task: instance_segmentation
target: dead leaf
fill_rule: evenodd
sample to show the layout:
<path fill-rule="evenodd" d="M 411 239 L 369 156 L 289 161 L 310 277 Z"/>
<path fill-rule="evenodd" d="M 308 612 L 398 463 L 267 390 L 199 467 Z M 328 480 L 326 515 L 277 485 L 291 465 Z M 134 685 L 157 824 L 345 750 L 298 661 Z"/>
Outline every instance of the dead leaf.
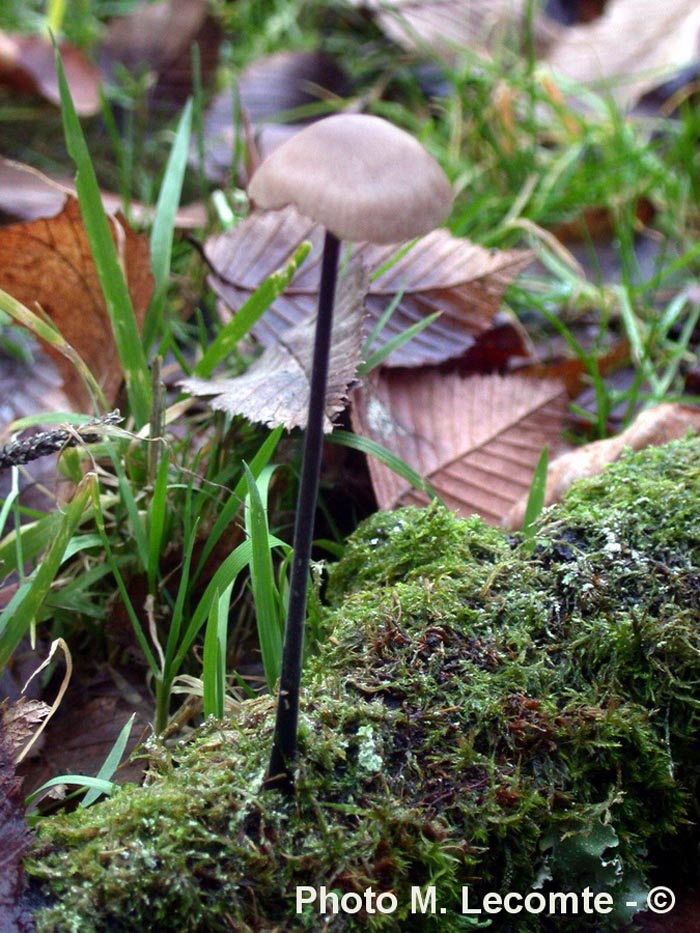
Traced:
<path fill-rule="evenodd" d="M 210 404 L 213 409 L 241 415 L 272 427 L 282 424 L 285 428 L 306 427 L 309 401 L 310 378 L 316 320 L 315 316 L 287 329 L 240 377 L 229 379 L 212 379 L 190 378 L 180 384 L 195 396 L 215 395 Z M 332 420 L 346 405 L 348 388 L 355 379 L 359 363 L 362 338 L 363 300 L 368 284 L 367 274 L 359 263 L 354 263 L 340 282 L 334 315 L 332 343 L 329 364 L 329 375 L 326 395 L 324 432 L 333 430 Z"/>
<path fill-rule="evenodd" d="M 481 48 L 486 50 L 501 46 L 508 35 L 518 38 L 522 35 L 526 16 L 530 5 L 529 0 L 352 0 L 355 5 L 373 11 L 381 28 L 393 40 L 405 48 L 421 52 L 427 49 L 447 55 L 459 54 L 466 48 Z M 557 25 L 543 15 L 534 17 L 535 40 L 540 47 L 549 44 L 557 33 Z"/>
<path fill-rule="evenodd" d="M 239 78 L 237 90 L 240 107 L 245 110 L 254 130 L 257 148 L 261 156 L 265 156 L 284 140 L 299 130 L 308 121 L 297 118 L 295 123 L 282 122 L 285 112 L 314 104 L 329 98 L 347 96 L 350 89 L 346 75 L 332 57 L 319 51 L 284 51 L 259 59 L 244 69 Z M 204 123 L 205 149 L 205 172 L 209 178 L 223 183 L 230 180 L 236 145 L 234 90 L 230 88 L 216 95 L 206 113 Z M 239 167 L 239 180 L 246 173 Z"/>
<path fill-rule="evenodd" d="M 462 375 L 479 373 L 504 372 L 515 357 L 525 359 L 531 355 L 530 342 L 524 327 L 509 311 L 498 311 L 492 319 L 490 327 L 476 338 L 472 346 L 460 356 L 446 361 L 438 366 L 442 372 L 457 372 Z"/>
<path fill-rule="evenodd" d="M 57 79 L 54 50 L 49 38 L 38 35 L 17 35 L 0 32 L 0 83 L 13 88 L 19 92 L 39 94 L 53 104 L 60 105 L 60 96 Z M 81 50 L 62 42 L 59 48 L 66 77 L 77 113 L 82 116 L 89 116 L 97 113 L 100 107 L 99 91 L 100 71 L 87 60 Z"/>
<path fill-rule="evenodd" d="M 4 720 L 8 710 L 0 707 L 0 927 L 4 933 L 30 933 L 34 928 L 31 911 L 22 898 L 23 886 L 22 860 L 30 845 L 31 837 L 24 816 L 24 795 L 21 779 L 16 776 L 12 750 L 5 734 Z"/>
<path fill-rule="evenodd" d="M 661 3 L 656 0 L 607 0 L 603 14 L 595 18 L 598 11 L 594 6 L 581 17 L 592 21 L 567 28 L 541 12 L 534 16 L 532 23 L 536 51 L 547 63 L 578 83 L 592 85 L 612 95 L 622 107 L 633 106 L 645 92 L 658 85 L 664 78 L 697 59 L 698 37 L 700 33 L 700 8 L 695 0 L 680 0 L 676 3 Z M 444 56 L 458 55 L 466 48 L 479 48 L 487 52 L 508 43 L 512 46 L 522 37 L 530 3 L 526 0 L 364 0 L 352 0 L 356 5 L 373 11 L 382 29 L 395 41 L 406 48 L 420 52 L 427 48 Z"/>
<path fill-rule="evenodd" d="M 596 475 L 608 464 L 618 459 L 627 447 L 636 451 L 652 445 L 660 445 L 684 436 L 690 430 L 700 431 L 700 408 L 678 403 L 663 403 L 641 413 L 627 429 L 614 437 L 590 443 L 562 455 L 549 465 L 545 494 L 545 505 L 550 505 L 560 500 L 573 483 L 579 479 Z M 511 529 L 521 528 L 525 512 L 526 497 L 513 507 L 504 520 L 504 525 Z"/>
<path fill-rule="evenodd" d="M 576 398 L 590 387 L 590 369 L 580 357 L 565 357 L 536 361 L 524 365 L 514 370 L 514 374 L 528 378 L 545 379 L 556 379 L 564 382 L 570 399 Z M 630 359 L 629 342 L 625 339 L 618 339 L 596 358 L 597 373 L 606 378 Z M 586 346 L 584 338 L 582 345 Z M 565 345 L 565 340 L 560 342 Z"/>
<path fill-rule="evenodd" d="M 366 331 L 370 330 L 400 290 L 404 296 L 374 346 L 379 346 L 432 313 L 440 310 L 440 317 L 408 343 L 393 352 L 383 365 L 415 367 L 461 357 L 489 330 L 508 283 L 531 261 L 528 251 L 490 251 L 438 229 L 417 241 L 402 257 L 371 282 L 366 301 Z M 311 253 L 290 284 L 252 329 L 252 333 L 265 347 L 274 344 L 281 333 L 315 313 L 324 230 L 289 207 L 281 211 L 256 212 L 228 233 L 208 239 L 204 253 L 215 272 L 209 279 L 214 290 L 231 310 L 235 312 L 266 277 L 284 265 L 302 240 L 312 243 Z M 352 262 L 360 261 L 371 273 L 385 265 L 401 247 L 359 243 L 348 247 Z"/>
<path fill-rule="evenodd" d="M 40 412 L 67 411 L 72 407 L 62 388 L 62 379 L 52 360 L 44 357 L 36 340 L 27 332 L 17 330 L 11 336 L 12 344 L 20 345 L 27 354 L 26 359 L 22 354 L 12 355 L 0 346 L 0 446 L 10 441 L 13 421 Z M 57 456 L 37 461 L 19 471 L 20 501 L 25 508 L 47 511 L 57 508 L 58 502 L 70 501 L 74 485 L 57 469 Z M 12 485 L 12 471 L 0 471 L 0 500 L 10 495 Z M 0 609 L 3 605 L 3 594 L 0 594 Z M 41 365 L 37 365 L 37 359 L 41 360 Z"/>
<path fill-rule="evenodd" d="M 562 243 L 582 242 L 587 243 L 606 237 L 614 237 L 616 220 L 613 209 L 607 205 L 594 205 L 583 209 L 581 214 L 568 220 L 560 222 L 551 227 L 550 232 Z M 656 214 L 656 207 L 647 197 L 641 197 L 636 201 L 635 214 L 639 229 L 648 226 Z"/>
<path fill-rule="evenodd" d="M 488 375 L 463 377 L 427 368 L 416 371 L 381 371 L 352 394 L 352 421 L 355 432 L 376 440 L 403 459 L 426 479 L 449 507 L 464 517 L 475 512 L 491 522 L 498 522 L 529 488 L 542 447 L 558 445 L 567 403 L 565 387 L 557 381 L 533 381 L 513 376 Z M 371 456 L 368 465 L 379 508 L 386 509 L 409 504 L 425 505 L 429 498 Z"/>
<path fill-rule="evenodd" d="M 25 779 L 27 795 L 47 780 L 59 774 L 75 773 L 94 776 L 104 763 L 126 721 L 135 711 L 137 715 L 124 755 L 130 754 L 148 730 L 152 715 L 152 701 L 129 680 L 106 666 L 85 683 L 76 677 L 69 688 L 65 700 L 46 728 L 44 743 L 36 756 L 24 761 L 18 771 Z M 140 781 L 146 768 L 144 760 L 135 760 L 120 767 L 112 779 L 117 782 Z"/>
<path fill-rule="evenodd" d="M 0 211 L 23 220 L 31 220 L 53 216 L 61 211 L 69 195 L 76 196 L 76 190 L 71 178 L 53 178 L 28 165 L 0 156 Z M 194 202 L 179 209 L 175 217 L 175 228 L 188 230 L 206 225 L 206 208 L 201 202 Z M 131 215 L 139 223 L 153 219 L 154 209 L 132 200 L 130 204 Z M 101 191 L 102 203 L 107 213 L 116 213 L 121 207 L 122 197 L 111 192 Z"/>
<path fill-rule="evenodd" d="M 576 82 L 593 86 L 608 93 L 623 107 L 632 107 L 645 92 L 656 86 L 666 77 L 697 58 L 700 29 L 700 7 L 696 0 L 679 0 L 673 3 L 660 3 L 656 0 L 608 0 L 604 14 L 594 21 L 564 30 L 547 55 L 547 63 Z"/>
<path fill-rule="evenodd" d="M 9 743 L 14 759 L 17 760 L 17 756 L 46 720 L 52 711 L 50 706 L 42 701 L 27 699 L 23 695 L 14 703 L 10 705 L 4 710 L 3 719 L 6 739 Z"/>
<path fill-rule="evenodd" d="M 160 0 L 160 2 L 139 2 L 127 16 L 112 19 L 100 51 L 105 70 L 112 74 L 118 64 L 133 75 L 145 70 L 156 76 L 150 94 L 151 102 L 169 111 L 179 109 L 193 90 L 191 46 L 195 43 L 199 46 L 202 83 L 207 84 L 216 67 L 219 47 L 222 33 L 218 21 L 211 15 L 209 0 Z"/>
<path fill-rule="evenodd" d="M 33 311 L 40 307 L 86 363 L 103 389 L 109 403 L 113 402 L 122 381 L 122 373 L 108 313 L 90 251 L 77 199 L 69 197 L 63 210 L 57 216 L 0 228 L 0 287 Z M 138 324 L 142 324 L 153 287 L 147 237 L 134 232 L 118 214 L 111 219 L 115 240 L 118 245 Z M 90 398 L 73 365 L 62 356 L 47 348 L 63 380 L 63 388 L 76 410 L 90 410 Z"/>
<path fill-rule="evenodd" d="M 23 353 L 11 354 L 0 346 L 0 422 L 2 443 L 7 440 L 5 431 L 15 420 L 35 414 L 39 411 L 56 411 L 67 410 L 70 406 L 63 390 L 61 377 L 52 360 L 47 359 L 41 367 L 34 366 L 34 355 L 40 351 L 37 341 L 28 333 L 17 331 L 17 341 L 13 333 L 13 342 L 21 347 Z"/>

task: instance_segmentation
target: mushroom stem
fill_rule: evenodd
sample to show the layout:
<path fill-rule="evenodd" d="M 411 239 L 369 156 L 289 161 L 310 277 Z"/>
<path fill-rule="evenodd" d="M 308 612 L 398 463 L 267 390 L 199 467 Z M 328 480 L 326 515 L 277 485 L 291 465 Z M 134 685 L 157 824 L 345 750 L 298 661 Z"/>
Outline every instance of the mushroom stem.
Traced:
<path fill-rule="evenodd" d="M 310 395 L 299 492 L 296 511 L 289 599 L 284 641 L 275 727 L 272 750 L 265 786 L 291 793 L 294 787 L 293 770 L 297 747 L 297 732 L 307 587 L 312 545 L 314 521 L 318 492 L 323 439 L 323 429 L 334 303 L 340 242 L 335 235 L 327 230 L 324 242 L 318 310 L 310 385 Z"/>

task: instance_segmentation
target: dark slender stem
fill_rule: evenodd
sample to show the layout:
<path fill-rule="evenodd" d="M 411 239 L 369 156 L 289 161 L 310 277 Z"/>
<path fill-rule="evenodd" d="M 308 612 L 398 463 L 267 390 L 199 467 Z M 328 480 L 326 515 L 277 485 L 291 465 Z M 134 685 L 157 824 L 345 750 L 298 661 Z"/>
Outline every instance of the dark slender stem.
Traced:
<path fill-rule="evenodd" d="M 334 302 L 340 243 L 332 233 L 326 232 L 323 253 L 320 289 L 311 378 L 309 407 L 295 525 L 288 611 L 285 632 L 276 720 L 271 757 L 265 785 L 290 793 L 293 789 L 293 767 L 296 756 L 298 719 L 307 585 L 312 546 L 314 519 L 318 493 L 323 437 L 323 428 Z"/>

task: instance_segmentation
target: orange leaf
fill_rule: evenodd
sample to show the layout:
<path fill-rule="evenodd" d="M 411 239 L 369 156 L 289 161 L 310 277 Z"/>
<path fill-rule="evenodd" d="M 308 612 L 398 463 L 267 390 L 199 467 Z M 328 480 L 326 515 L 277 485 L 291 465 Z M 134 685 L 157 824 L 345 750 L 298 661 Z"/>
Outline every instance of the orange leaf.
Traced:
<path fill-rule="evenodd" d="M 102 388 L 109 403 L 113 404 L 122 380 L 122 372 L 107 310 L 85 231 L 77 199 L 69 197 L 63 210 L 56 216 L 0 228 L 0 287 L 34 312 L 40 307 L 66 340 L 83 359 Z M 138 324 L 142 325 L 153 287 L 147 238 L 130 228 L 120 213 L 111 219 L 114 238 L 119 250 Z M 77 410 L 90 408 L 90 398 L 72 363 L 48 347 L 63 380 L 64 391 Z"/>

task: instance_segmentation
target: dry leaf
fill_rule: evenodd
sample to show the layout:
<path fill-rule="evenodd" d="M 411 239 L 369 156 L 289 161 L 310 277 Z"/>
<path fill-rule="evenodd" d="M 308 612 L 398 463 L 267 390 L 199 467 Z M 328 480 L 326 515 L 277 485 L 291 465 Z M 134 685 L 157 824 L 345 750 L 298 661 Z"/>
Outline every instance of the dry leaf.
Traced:
<path fill-rule="evenodd" d="M 465 516 L 476 512 L 490 522 L 498 522 L 529 488 L 542 447 L 558 445 L 567 403 L 565 387 L 556 380 L 537 381 L 511 376 L 458 376 L 428 368 L 417 371 L 382 371 L 352 394 L 352 421 L 355 432 L 374 439 L 399 456 L 423 476 L 450 508 Z M 378 505 L 384 509 L 410 504 L 424 505 L 429 498 L 371 456 L 368 463 Z"/>
<path fill-rule="evenodd" d="M 27 699 L 22 695 L 15 703 L 8 706 L 3 713 L 3 721 L 6 738 L 8 742 L 14 759 L 18 760 L 17 756 L 37 732 L 52 711 L 49 705 L 39 700 Z"/>
<path fill-rule="evenodd" d="M 178 109 L 192 93 L 192 47 L 195 42 L 199 46 L 202 83 L 206 84 L 216 68 L 221 31 L 218 21 L 211 15 L 209 0 L 160 0 L 160 2 L 141 2 L 126 16 L 112 19 L 100 51 L 105 70 L 113 72 L 117 63 L 133 75 L 145 69 L 158 76 L 150 94 L 151 101 L 168 110 Z"/>
<path fill-rule="evenodd" d="M 558 358 L 540 360 L 536 360 L 514 370 L 514 374 L 528 378 L 545 379 L 556 379 L 564 382 L 570 399 L 576 398 L 583 392 L 590 388 L 590 373 L 589 368 L 580 357 L 570 357 Z M 619 339 L 596 358 L 597 372 L 604 377 L 609 376 L 630 360 L 629 342 L 625 339 Z M 587 334 L 580 341 L 585 347 Z M 566 343 L 562 339 L 561 344 L 566 350 Z"/>
<path fill-rule="evenodd" d="M 244 109 L 255 131 L 256 143 L 260 155 L 264 156 L 305 124 L 301 121 L 288 125 L 277 121 L 284 117 L 284 112 L 315 103 L 330 97 L 345 97 L 349 92 L 348 80 L 333 58 L 319 51 L 284 51 L 259 59 L 244 69 L 238 80 L 237 90 L 240 107 Z M 207 177 L 223 183 L 230 180 L 236 144 L 234 89 L 227 89 L 215 97 L 206 113 L 204 123 L 205 149 L 205 170 Z"/>
<path fill-rule="evenodd" d="M 660 445 L 685 436 L 689 430 L 700 430 L 700 408 L 678 403 L 663 403 L 641 413 L 627 429 L 614 437 L 590 443 L 562 455 L 549 465 L 545 494 L 545 506 L 559 501 L 576 480 L 596 475 L 608 464 L 618 459 L 627 447 L 636 451 L 652 445 Z M 511 529 L 521 528 L 526 506 L 526 496 L 512 508 L 504 520 L 504 525 Z"/>
<path fill-rule="evenodd" d="M 533 18 L 535 47 L 548 63 L 579 83 L 596 85 L 609 92 L 623 106 L 631 106 L 648 90 L 658 85 L 664 77 L 697 60 L 698 38 L 700 31 L 700 8 L 696 0 L 679 0 L 675 3 L 662 3 L 657 0 L 608 0 L 603 15 L 587 23 L 566 28 L 542 12 Z M 443 55 L 458 54 L 465 48 L 479 47 L 486 51 L 501 47 L 510 37 L 519 38 L 524 34 L 524 25 L 530 4 L 525 0 L 354 0 L 355 5 L 373 10 L 381 27 L 395 42 L 418 52 L 430 49 Z"/>
<path fill-rule="evenodd" d="M 0 84 L 5 84 L 21 92 L 37 93 L 52 103 L 60 106 L 60 101 L 53 45 L 48 37 L 37 35 L 16 35 L 0 32 Z M 86 116 L 95 114 L 100 108 L 99 89 L 100 71 L 85 58 L 81 50 L 62 42 L 59 47 L 63 66 L 76 110 L 79 115 Z"/>
<path fill-rule="evenodd" d="M 437 310 L 441 316 L 407 344 L 394 351 L 383 365 L 412 367 L 438 363 L 464 355 L 489 328 L 508 283 L 531 261 L 528 251 L 490 251 L 438 229 L 417 241 L 398 261 L 371 282 L 366 301 L 366 330 L 370 330 L 401 289 L 404 296 L 374 346 L 380 345 Z M 251 332 L 265 347 L 273 344 L 282 332 L 315 313 L 324 230 L 289 207 L 281 211 L 256 212 L 229 233 L 210 238 L 205 245 L 206 256 L 215 273 L 209 277 L 212 287 L 231 310 L 235 312 L 268 275 L 283 266 L 303 239 L 312 242 L 311 253 L 284 293 L 275 301 Z M 352 261 L 360 261 L 371 273 L 384 265 L 401 247 L 355 244 L 349 247 Z"/>
<path fill-rule="evenodd" d="M 4 933 L 30 933 L 34 928 L 31 911 L 22 898 L 23 888 L 22 859 L 30 845 L 31 837 L 25 821 L 24 794 L 21 778 L 16 777 L 12 751 L 4 731 L 4 720 L 7 710 L 0 708 L 0 927 Z"/>
<path fill-rule="evenodd" d="M 21 345 L 28 355 L 28 359 L 21 355 L 12 355 L 0 347 L 0 447 L 9 442 L 13 424 L 18 419 L 41 412 L 66 411 L 72 407 L 62 388 L 62 379 L 52 359 L 43 356 L 37 341 L 28 333 L 19 330 L 12 334 L 12 343 Z M 35 462 L 19 471 L 20 502 L 26 508 L 44 511 L 55 509 L 59 502 L 70 501 L 74 485 L 57 468 L 57 456 L 53 456 Z M 0 469 L 0 500 L 10 495 L 12 485 L 12 471 Z M 12 585 L 6 585 L 0 593 L 0 609 L 4 606 L 6 592 L 12 595 Z"/>
<path fill-rule="evenodd" d="M 109 403 L 114 401 L 122 380 L 122 373 L 108 313 L 90 251 L 77 199 L 69 197 L 62 212 L 54 217 L 8 226 L 0 229 L 0 287 L 33 311 L 39 306 L 86 363 L 103 389 Z M 138 323 L 142 324 L 153 287 L 147 237 L 134 232 L 119 215 L 111 220 Z M 90 409 L 90 398 L 73 365 L 62 356 L 48 349 L 63 380 L 64 391 L 77 410 Z"/>
<path fill-rule="evenodd" d="M 76 196 L 76 190 L 72 180 L 53 178 L 28 165 L 0 156 L 0 211 L 24 220 L 31 220 L 53 216 L 63 208 L 68 195 Z M 175 227 L 179 229 L 191 229 L 206 225 L 206 210 L 202 202 L 194 202 L 178 210 L 175 217 Z M 132 199 L 130 206 L 132 216 L 138 222 L 152 219 L 154 210 Z M 122 199 L 120 195 L 101 191 L 103 206 L 108 213 L 116 213 L 121 207 Z"/>
<path fill-rule="evenodd" d="M 529 0 L 352 0 L 356 5 L 374 11 L 380 26 L 388 36 L 403 47 L 421 52 L 429 49 L 443 54 L 458 53 L 467 48 L 481 47 L 486 50 L 501 46 L 508 35 L 521 36 L 527 13 L 530 6 Z M 534 17 L 535 41 L 542 46 L 548 44 L 557 33 L 555 25 L 544 15 Z"/>
<path fill-rule="evenodd" d="M 6 430 L 15 420 L 35 414 L 39 411 L 56 411 L 67 410 L 70 406 L 63 390 L 61 377 L 52 360 L 46 359 L 39 368 L 30 361 L 38 349 L 38 344 L 30 334 L 17 331 L 17 339 L 13 336 L 13 342 L 21 345 L 28 355 L 28 360 L 19 355 L 13 355 L 0 348 L 0 425 L 3 432 L 0 436 L 0 442 L 4 443 L 8 440 Z M 0 488 L 0 496 L 4 495 Z"/>
<path fill-rule="evenodd" d="M 18 771 L 25 779 L 25 793 L 30 793 L 47 780 L 59 774 L 73 773 L 95 775 L 103 765 L 125 723 L 133 712 L 137 714 L 125 751 L 125 756 L 129 755 L 149 730 L 152 719 L 152 702 L 138 684 L 138 675 L 134 674 L 134 683 L 107 667 L 103 668 L 87 683 L 76 677 L 70 686 L 63 703 L 46 728 L 45 741 L 36 756 L 24 761 Z M 117 782 L 138 781 L 142 778 L 146 764 L 142 758 L 121 765 L 112 779 Z"/>
<path fill-rule="evenodd" d="M 180 383 L 186 390 L 197 396 L 215 395 L 210 404 L 212 408 L 244 416 L 251 421 L 264 423 L 271 427 L 282 424 L 287 429 L 306 426 L 308 413 L 310 378 L 316 320 L 315 316 L 286 330 L 243 375 L 232 379 L 212 379 L 190 378 Z M 335 308 L 325 408 L 325 433 L 332 431 L 332 418 L 345 408 L 348 388 L 355 379 L 362 340 L 363 300 L 368 284 L 367 275 L 360 263 L 352 265 L 340 283 Z"/>
<path fill-rule="evenodd" d="M 700 33 L 700 6 L 696 0 L 678 0 L 672 3 L 663 3 L 656 0 L 609 0 L 603 15 L 593 22 L 564 30 L 546 58 L 548 63 L 578 83 L 593 85 L 610 93 L 621 106 L 630 107 L 647 91 L 656 86 L 666 77 L 697 58 Z"/>

